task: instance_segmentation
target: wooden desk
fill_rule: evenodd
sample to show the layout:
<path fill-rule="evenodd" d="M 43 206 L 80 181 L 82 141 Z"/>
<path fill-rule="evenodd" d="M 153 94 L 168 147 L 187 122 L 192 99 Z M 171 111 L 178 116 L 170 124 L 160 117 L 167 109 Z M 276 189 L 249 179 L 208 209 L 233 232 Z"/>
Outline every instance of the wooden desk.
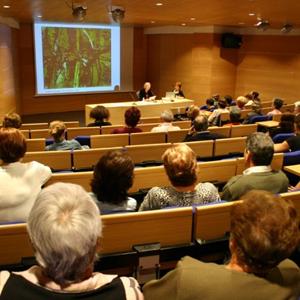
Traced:
<path fill-rule="evenodd" d="M 156 117 L 160 116 L 161 112 L 165 110 L 169 110 L 173 108 L 184 107 L 191 106 L 194 102 L 194 100 L 182 99 L 177 99 L 173 101 L 167 100 L 143 101 L 128 102 L 110 103 L 93 104 L 89 104 L 85 106 L 85 117 L 86 125 L 93 121 L 89 116 L 90 112 L 94 107 L 98 105 L 102 105 L 109 109 L 110 114 L 110 118 L 109 120 L 113 125 L 124 124 L 124 113 L 129 107 L 135 106 L 139 108 L 141 112 L 141 117 L 143 118 Z"/>
<path fill-rule="evenodd" d="M 268 128 L 277 127 L 279 124 L 279 122 L 275 121 L 264 121 L 260 122 L 256 122 L 257 125 L 260 126 L 266 127 Z"/>
<path fill-rule="evenodd" d="M 284 170 L 295 175 L 300 176 L 300 164 L 296 165 L 285 166 L 284 169 Z"/>

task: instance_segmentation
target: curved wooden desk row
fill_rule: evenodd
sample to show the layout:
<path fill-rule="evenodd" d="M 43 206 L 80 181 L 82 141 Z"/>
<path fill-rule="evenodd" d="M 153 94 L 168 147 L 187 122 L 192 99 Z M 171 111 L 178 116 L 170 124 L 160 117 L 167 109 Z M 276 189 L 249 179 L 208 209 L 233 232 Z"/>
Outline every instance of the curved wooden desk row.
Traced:
<path fill-rule="evenodd" d="M 143 244 L 160 243 L 161 248 L 175 246 L 190 245 L 195 241 L 202 243 L 206 243 L 210 241 L 223 238 L 230 229 L 230 209 L 240 201 L 212 205 L 196 207 L 193 213 L 193 208 L 189 207 L 163 210 L 109 215 L 101 216 L 103 224 L 103 236 L 98 250 L 102 256 L 118 253 L 131 252 L 134 245 Z M 21 263 L 23 258 L 35 256 L 26 230 L 26 224 L 0 225 L 0 264 L 1 266 Z M 284 198 L 293 201 L 299 213 L 300 210 L 300 192 L 281 194 Z"/>

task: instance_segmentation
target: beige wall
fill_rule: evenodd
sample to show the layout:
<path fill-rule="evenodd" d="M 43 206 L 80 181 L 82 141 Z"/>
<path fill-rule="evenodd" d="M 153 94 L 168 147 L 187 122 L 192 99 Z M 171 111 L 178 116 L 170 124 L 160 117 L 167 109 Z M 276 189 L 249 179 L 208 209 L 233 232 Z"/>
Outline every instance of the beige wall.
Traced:
<path fill-rule="evenodd" d="M 9 112 L 19 111 L 19 99 L 18 76 L 18 49 L 17 45 L 18 39 L 18 33 L 16 29 L 13 29 L 5 25 L 0 24 L 0 86 L 0 120 L 2 121 L 4 115 Z"/>

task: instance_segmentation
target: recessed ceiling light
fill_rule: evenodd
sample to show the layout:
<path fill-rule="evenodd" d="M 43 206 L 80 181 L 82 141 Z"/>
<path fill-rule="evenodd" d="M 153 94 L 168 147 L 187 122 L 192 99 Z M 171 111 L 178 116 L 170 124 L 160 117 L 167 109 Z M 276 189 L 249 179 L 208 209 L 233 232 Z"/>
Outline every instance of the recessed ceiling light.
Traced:
<path fill-rule="evenodd" d="M 10 5 L 3 5 L 3 8 L 8 9 L 10 8 Z"/>
<path fill-rule="evenodd" d="M 42 15 L 38 15 L 35 17 L 39 18 L 42 18 Z"/>
<path fill-rule="evenodd" d="M 255 13 L 250 13 L 247 15 L 251 16 L 255 16 Z"/>
<path fill-rule="evenodd" d="M 150 21 L 150 23 L 154 24 L 156 22 L 154 21 Z"/>
<path fill-rule="evenodd" d="M 245 25 L 245 23 L 244 22 L 240 22 L 237 24 L 241 25 Z"/>
<path fill-rule="evenodd" d="M 185 26 L 186 26 L 186 23 L 183 23 L 180 25 Z"/>
<path fill-rule="evenodd" d="M 193 17 L 190 18 L 191 21 L 195 21 L 197 19 Z"/>
<path fill-rule="evenodd" d="M 155 6 L 162 6 L 164 4 L 160 2 L 159 2 L 155 4 L 157 5 Z"/>

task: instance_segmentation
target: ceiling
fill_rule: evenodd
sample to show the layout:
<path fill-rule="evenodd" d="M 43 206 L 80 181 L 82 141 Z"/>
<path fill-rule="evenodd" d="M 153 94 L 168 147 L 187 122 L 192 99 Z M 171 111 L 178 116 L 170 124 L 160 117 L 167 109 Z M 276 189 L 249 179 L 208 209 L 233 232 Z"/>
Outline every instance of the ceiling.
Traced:
<path fill-rule="evenodd" d="M 180 25 L 185 24 L 189 26 L 213 25 L 230 26 L 253 26 L 258 17 L 269 20 L 271 27 L 278 28 L 282 27 L 283 23 L 289 22 L 295 25 L 295 27 L 300 27 L 300 0 L 207 0 L 167 0 L 118 0 L 118 2 L 114 2 L 106 0 L 74 0 L 75 3 L 86 3 L 88 7 L 86 19 L 86 22 L 97 23 L 107 23 L 111 21 L 108 15 L 108 7 L 111 5 L 116 5 L 124 7 L 126 11 L 124 23 L 145 26 Z M 35 16 L 42 15 L 42 20 L 53 21 L 63 21 L 67 22 L 74 21 L 72 16 L 71 9 L 66 3 L 70 4 L 71 0 L 0 0 L 0 16 L 5 17 L 11 17 L 20 22 L 32 22 Z M 163 6 L 156 6 L 156 2 L 162 2 Z M 10 5 L 10 8 L 3 8 L 4 5 Z M 249 16 L 249 13 L 255 13 L 255 16 Z M 195 21 L 190 19 L 195 17 Z"/>

